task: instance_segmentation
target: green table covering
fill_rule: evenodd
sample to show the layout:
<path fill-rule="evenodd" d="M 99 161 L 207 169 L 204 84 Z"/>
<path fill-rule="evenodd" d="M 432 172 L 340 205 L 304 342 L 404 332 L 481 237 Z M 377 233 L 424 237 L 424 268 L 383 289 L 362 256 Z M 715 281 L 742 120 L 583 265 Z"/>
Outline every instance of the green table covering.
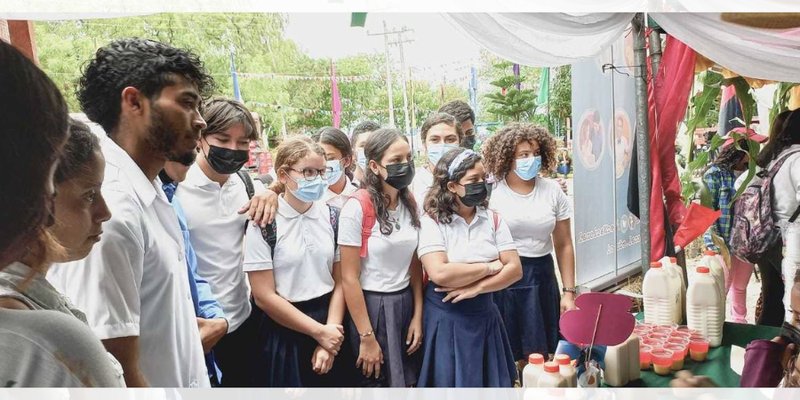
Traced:
<path fill-rule="evenodd" d="M 690 370 L 693 374 L 709 376 L 719 385 L 723 387 L 739 387 L 740 376 L 730 368 L 730 362 L 731 346 L 735 345 L 744 348 L 754 339 L 771 339 L 779 335 L 780 328 L 775 327 L 740 324 L 725 322 L 723 329 L 723 340 L 721 346 L 710 349 L 707 360 L 701 363 L 696 363 L 688 358 L 683 369 Z M 674 376 L 660 376 L 651 371 L 642 371 L 640 379 L 629 383 L 627 387 L 667 387 Z"/>

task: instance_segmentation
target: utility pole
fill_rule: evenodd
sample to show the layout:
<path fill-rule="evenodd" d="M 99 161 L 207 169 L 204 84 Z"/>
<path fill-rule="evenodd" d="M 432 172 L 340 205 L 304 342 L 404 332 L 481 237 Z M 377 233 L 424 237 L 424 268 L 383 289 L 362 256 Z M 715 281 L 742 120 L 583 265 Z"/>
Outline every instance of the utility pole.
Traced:
<path fill-rule="evenodd" d="M 403 94 L 404 112 L 405 132 L 406 136 L 411 134 L 411 128 L 409 116 L 407 81 L 407 73 L 404 55 L 404 43 L 409 43 L 414 40 L 403 40 L 403 33 L 409 31 L 404 27 L 398 34 L 398 40 L 390 43 L 399 47 L 401 66 L 401 78 Z M 414 148 L 412 139 L 412 152 Z"/>
<path fill-rule="evenodd" d="M 400 34 L 409 30 L 393 31 L 389 31 L 385 19 L 383 22 L 383 32 L 375 33 L 368 33 L 368 36 L 383 36 L 384 38 L 385 49 L 386 71 L 387 89 L 389 100 L 389 126 L 395 126 L 394 106 L 391 71 L 391 63 L 389 49 L 390 44 L 389 41 L 389 35 Z"/>

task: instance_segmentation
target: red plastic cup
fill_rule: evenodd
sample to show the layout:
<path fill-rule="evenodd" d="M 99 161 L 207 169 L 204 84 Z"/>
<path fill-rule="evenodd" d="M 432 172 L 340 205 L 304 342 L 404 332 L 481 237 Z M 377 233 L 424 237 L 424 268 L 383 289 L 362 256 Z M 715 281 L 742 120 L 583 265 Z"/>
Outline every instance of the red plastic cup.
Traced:
<path fill-rule="evenodd" d="M 640 366 L 640 370 L 649 370 L 652 362 L 652 357 L 651 353 L 653 350 L 653 348 L 649 346 L 640 346 L 639 350 Z"/>
<path fill-rule="evenodd" d="M 679 338 L 684 339 L 688 341 L 691 337 L 691 334 L 687 332 L 678 331 L 674 331 L 670 336 L 670 338 Z"/>
<path fill-rule="evenodd" d="M 648 338 L 653 339 L 660 340 L 665 342 L 668 338 L 669 340 L 669 334 L 651 332 L 648 336 Z"/>
<path fill-rule="evenodd" d="M 690 340 L 689 339 L 685 339 L 678 337 L 675 337 L 668 339 L 667 344 L 666 342 L 664 348 L 669 348 L 666 346 L 673 345 L 682 346 L 684 349 L 684 355 L 683 353 L 684 358 L 688 356 L 688 351 L 689 353 L 688 346 L 690 342 Z"/>
<path fill-rule="evenodd" d="M 702 362 L 706 360 L 709 349 L 709 342 L 706 340 L 692 340 L 689 345 L 690 356 L 692 360 L 698 362 Z"/>
<path fill-rule="evenodd" d="M 674 330 L 670 327 L 663 326 L 659 326 L 659 327 L 652 329 L 651 332 L 653 334 L 661 334 L 669 336 L 672 332 Z"/>
<path fill-rule="evenodd" d="M 685 354 L 688 346 L 681 344 L 668 344 L 664 346 L 664 350 L 668 350 L 673 352 L 673 356 L 671 369 L 674 371 L 678 371 L 683 369 L 684 363 Z"/>
<path fill-rule="evenodd" d="M 673 364 L 673 352 L 669 350 L 663 349 L 653 350 L 650 352 L 652 361 L 654 372 L 659 375 L 669 375 Z"/>
<path fill-rule="evenodd" d="M 641 341 L 642 344 L 654 348 L 662 348 L 665 343 L 664 341 L 655 339 L 647 338 Z"/>
<path fill-rule="evenodd" d="M 692 333 L 690 336 L 690 341 L 699 341 L 706 340 L 706 339 L 703 334 L 697 333 Z"/>

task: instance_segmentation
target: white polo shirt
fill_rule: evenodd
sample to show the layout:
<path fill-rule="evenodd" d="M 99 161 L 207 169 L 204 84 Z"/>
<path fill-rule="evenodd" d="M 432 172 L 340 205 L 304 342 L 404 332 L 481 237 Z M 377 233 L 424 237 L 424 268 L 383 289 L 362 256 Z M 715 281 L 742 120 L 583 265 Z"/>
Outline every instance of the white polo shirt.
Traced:
<path fill-rule="evenodd" d="M 160 178 L 150 182 L 128 154 L 108 137 L 102 137 L 101 144 L 106 163 L 102 193 L 112 214 L 111 220 L 103 224 L 103 237 L 84 260 L 53 266 L 47 276 L 51 283 L 74 302 L 77 307 L 86 313 L 89 326 L 100 339 L 139 336 L 140 367 L 150 385 L 162 387 L 210 387 L 188 279 L 183 238 L 174 210 L 164 194 Z"/>
<path fill-rule="evenodd" d="M 469 224 L 457 214 L 453 214 L 451 224 L 439 224 L 427 215 L 422 216 L 418 253 L 420 257 L 430 253 L 443 251 L 447 253 L 448 262 L 472 263 L 489 262 L 499 259 L 499 253 L 504 251 L 515 250 L 516 246 L 507 225 L 499 216 L 496 231 L 491 211 L 479 207 L 475 216 Z"/>
<path fill-rule="evenodd" d="M 540 257 L 551 253 L 554 248 L 552 236 L 557 221 L 562 221 L 570 218 L 572 214 L 572 206 L 568 198 L 556 181 L 547 178 L 537 177 L 534 189 L 531 193 L 521 194 L 514 192 L 508 185 L 505 179 L 497 182 L 492 191 L 489 207 L 499 213 L 507 223 L 514 239 L 520 256 L 525 257 Z"/>
<path fill-rule="evenodd" d="M 345 176 L 345 186 L 341 194 L 337 194 L 329 189 L 326 192 L 322 200 L 329 205 L 335 207 L 339 209 L 343 208 L 350 195 L 351 195 L 359 189 L 352 183 L 349 177 Z"/>
<path fill-rule="evenodd" d="M 424 214 L 424 199 L 433 184 L 434 178 L 432 173 L 428 170 L 427 165 L 419 168 L 415 169 L 415 175 L 411 185 L 411 190 L 417 203 L 418 209 L 420 215 Z"/>
<path fill-rule="evenodd" d="M 773 206 L 773 210 L 778 220 L 783 223 L 787 222 L 800 204 L 800 153 L 796 153 L 788 157 L 774 177 L 773 182 L 774 191 Z M 800 150 L 800 145 L 793 145 L 783 151 L 776 159 L 777 160 L 784 156 L 787 152 Z M 774 161 L 769 164 L 768 170 L 774 165 Z"/>
<path fill-rule="evenodd" d="M 380 224 L 377 219 L 368 240 L 368 252 L 367 257 L 361 260 L 360 282 L 363 290 L 387 293 L 395 292 L 406 288 L 410 281 L 410 263 L 418 242 L 418 231 L 412 224 L 411 213 L 399 201 L 395 210 L 389 210 L 389 216 L 399 224 L 400 230 L 396 229 L 388 236 L 381 233 Z M 356 199 L 351 199 L 345 205 L 340 215 L 338 245 L 361 247 L 362 242 L 361 229 L 362 229 L 363 213 L 361 205 Z"/>
<path fill-rule="evenodd" d="M 248 220 L 246 214 L 239 214 L 238 210 L 249 201 L 245 185 L 238 175 L 232 174 L 222 186 L 207 177 L 198 164 L 194 164 L 187 173 L 186 179 L 178 185 L 175 195 L 179 200 L 184 209 L 193 247 L 197 256 L 197 271 L 200 276 L 207 280 L 215 297 L 221 305 L 229 323 L 229 332 L 235 331 L 248 317 L 251 311 L 249 283 L 242 268 L 245 252 L 256 246 L 268 247 L 263 240 L 252 241 L 248 246 L 244 245 L 245 225 L 252 225 Z M 253 180 L 255 192 L 262 193 L 266 190 L 260 181 Z M 261 239 L 260 233 L 256 236 Z"/>
<path fill-rule="evenodd" d="M 298 302 L 314 299 L 331 292 L 334 288 L 332 269 L 334 263 L 339 261 L 338 251 L 335 247 L 333 228 L 331 224 L 329 207 L 323 202 L 318 200 L 303 214 L 298 213 L 281 195 L 279 199 L 278 211 L 276 216 L 277 232 L 276 248 L 273 260 L 269 246 L 251 245 L 255 242 L 265 243 L 258 228 L 248 225 L 246 246 L 255 249 L 246 253 L 244 263 L 244 272 L 266 270 L 273 270 L 276 292 L 282 297 L 290 302 Z"/>

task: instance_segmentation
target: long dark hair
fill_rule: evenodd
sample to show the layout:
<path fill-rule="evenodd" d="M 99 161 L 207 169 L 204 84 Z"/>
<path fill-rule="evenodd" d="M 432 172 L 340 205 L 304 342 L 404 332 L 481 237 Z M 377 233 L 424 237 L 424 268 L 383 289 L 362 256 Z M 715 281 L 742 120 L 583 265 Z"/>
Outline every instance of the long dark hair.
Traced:
<path fill-rule="evenodd" d="M 54 83 L 28 59 L 9 44 L 0 40 L 0 115 L 0 137 L 4 140 L 0 150 L 0 233 L 0 269 L 11 263 L 29 255 L 36 258 L 27 260 L 33 270 L 39 268 L 46 260 L 51 242 L 47 238 L 45 226 L 53 222 L 53 198 L 47 189 L 52 177 L 52 166 L 60 156 L 68 135 L 68 113 L 65 101 Z"/>
<path fill-rule="evenodd" d="M 89 162 L 93 160 L 96 152 L 100 151 L 100 146 L 98 137 L 93 133 L 87 125 L 70 117 L 69 122 L 69 138 L 64 148 L 54 175 L 54 183 L 59 184 L 72 179 L 88 171 L 89 167 Z"/>
<path fill-rule="evenodd" d="M 760 152 L 757 159 L 757 164 L 763 168 L 767 168 L 769 164 L 779 156 L 781 152 L 791 145 L 800 143 L 800 112 L 792 111 L 785 111 L 776 116 L 770 129 L 769 141 Z"/>
<path fill-rule="evenodd" d="M 449 169 L 455 158 L 467 149 L 459 148 L 447 152 L 438 162 L 433 173 L 434 177 L 434 181 L 432 186 L 426 196 L 424 202 L 424 209 L 426 213 L 438 223 L 449 224 L 452 220 L 452 215 L 457 212 L 458 207 L 456 195 L 448 190 L 447 186 L 449 182 L 457 182 L 461 180 L 470 169 L 474 168 L 476 164 L 483 159 L 478 153 L 466 157 L 454 171 L 451 177 L 449 173 Z M 488 199 L 478 205 L 484 208 L 488 206 Z"/>
<path fill-rule="evenodd" d="M 317 140 L 319 143 L 332 146 L 340 152 L 343 158 L 350 158 L 350 167 L 356 162 L 353 158 L 353 150 L 349 140 L 344 132 L 336 128 L 330 127 L 325 127 L 319 132 L 319 136 Z M 353 176 L 351 169 L 349 167 L 344 170 L 345 175 L 352 180 Z"/>
<path fill-rule="evenodd" d="M 709 165 L 706 169 L 707 171 L 710 166 L 714 165 L 723 170 L 729 171 L 733 171 L 733 167 L 742 161 L 743 158 L 747 156 L 747 152 L 749 149 L 749 141 L 745 139 L 739 139 L 736 143 L 732 143 L 722 148 L 713 161 Z"/>
<path fill-rule="evenodd" d="M 381 176 L 374 173 L 371 168 L 366 168 L 364 172 L 365 176 L 363 186 L 370 194 L 375 210 L 381 233 L 385 235 L 389 235 L 393 232 L 394 228 L 392 224 L 388 222 L 389 216 L 388 211 L 389 197 L 383 190 L 383 180 Z M 407 141 L 405 137 L 399 130 L 392 128 L 382 128 L 372 133 L 366 143 L 364 150 L 367 161 L 373 160 L 380 165 L 387 149 L 399 139 Z M 409 212 L 412 218 L 412 223 L 416 229 L 420 227 L 417 205 L 411 192 L 407 186 L 398 192 L 399 200 Z"/>

